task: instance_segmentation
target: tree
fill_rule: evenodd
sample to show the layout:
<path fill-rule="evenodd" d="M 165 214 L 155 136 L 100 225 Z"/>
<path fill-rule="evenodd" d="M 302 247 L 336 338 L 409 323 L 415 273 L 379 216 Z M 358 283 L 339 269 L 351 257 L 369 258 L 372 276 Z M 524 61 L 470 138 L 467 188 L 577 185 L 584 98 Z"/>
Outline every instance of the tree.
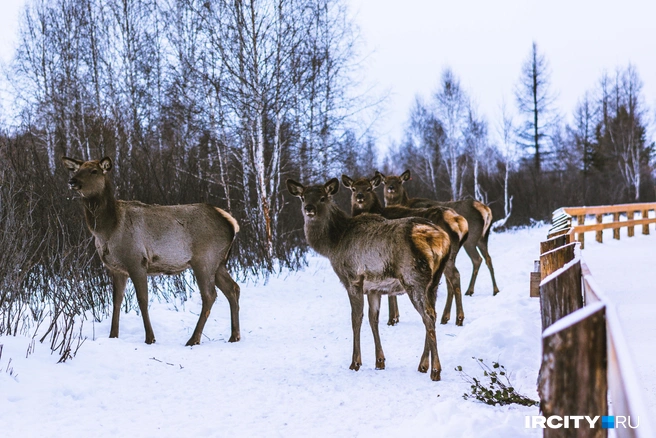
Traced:
<path fill-rule="evenodd" d="M 519 81 L 515 89 L 515 96 L 519 113 L 526 119 L 519 127 L 517 134 L 519 142 L 522 147 L 533 151 L 533 167 L 538 174 L 540 174 L 546 152 L 546 141 L 550 128 L 554 125 L 556 118 L 553 107 L 555 98 L 550 89 L 550 75 L 548 63 L 544 55 L 538 52 L 537 44 L 533 42 L 530 55 L 523 64 Z"/>
<path fill-rule="evenodd" d="M 653 150 L 647 146 L 646 137 L 646 127 L 643 121 L 645 114 L 642 93 L 642 82 L 635 68 L 630 64 L 625 70 L 617 70 L 614 78 L 610 81 L 606 74 L 602 79 L 602 95 L 601 99 L 602 121 L 598 133 L 600 148 L 608 153 L 616 164 L 624 184 L 628 197 L 636 201 L 640 200 L 640 188 L 644 170 L 648 165 Z M 614 85 L 608 87 L 609 82 Z"/>
<path fill-rule="evenodd" d="M 467 95 L 461 87 L 460 82 L 451 69 L 446 68 L 442 74 L 440 87 L 433 97 L 435 116 L 439 120 L 444 132 L 443 139 L 442 156 L 449 179 L 452 200 L 460 199 L 462 195 L 462 187 L 461 183 L 466 163 L 463 159 L 465 144 L 465 133 L 467 129 L 470 103 Z"/>
<path fill-rule="evenodd" d="M 504 162 L 504 173 L 503 177 L 504 193 L 504 218 L 499 225 L 500 226 L 506 223 L 512 212 L 512 205 L 513 197 L 509 192 L 509 187 L 510 173 L 512 168 L 515 164 L 517 154 L 515 137 L 516 129 L 515 123 L 512 115 L 509 111 L 504 100 L 501 106 L 501 117 L 498 122 L 497 129 L 498 134 L 501 140 L 501 152 Z"/>

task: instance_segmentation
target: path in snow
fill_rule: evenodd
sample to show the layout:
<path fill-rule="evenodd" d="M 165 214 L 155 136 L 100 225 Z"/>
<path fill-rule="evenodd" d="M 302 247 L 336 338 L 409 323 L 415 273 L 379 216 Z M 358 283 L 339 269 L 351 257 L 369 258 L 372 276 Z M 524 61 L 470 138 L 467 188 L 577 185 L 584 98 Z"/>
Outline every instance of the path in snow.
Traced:
<path fill-rule="evenodd" d="M 621 228 L 621 240 L 613 240 L 611 230 L 604 231 L 604 243 L 600 244 L 592 239 L 593 233 L 587 233 L 585 247 L 581 254 L 591 270 L 592 275 L 610 300 L 614 303 L 628 344 L 639 380 L 643 385 L 643 394 L 648 407 L 652 412 L 656 413 L 656 250 L 656 236 L 652 225 L 649 235 L 641 235 L 642 227 L 636 227 L 635 237 L 629 238 L 627 234 L 627 228 Z"/>
<path fill-rule="evenodd" d="M 357 373 L 350 370 L 352 339 L 348 296 L 324 257 L 309 257 L 306 269 L 273 277 L 265 284 L 241 283 L 241 342 L 227 343 L 230 332 L 228 304 L 221 293 L 214 306 L 200 346 L 183 346 L 196 324 L 200 303 L 196 292 L 186 304 L 161 303 L 151 295 L 150 314 L 157 342 L 145 346 L 141 317 L 134 312 L 121 315 L 120 339 L 108 339 L 110 321 L 84 323 L 84 333 L 88 338 L 74 359 L 59 365 L 47 346 L 38 343 L 27 359 L 29 337 L 0 337 L 4 350 L 0 359 L 0 435 L 4 437 L 108 437 L 119 436 L 142 437 L 361 437 L 424 436 L 452 438 L 476 436 L 482 438 L 541 436 L 540 429 L 524 429 L 524 415 L 538 415 L 538 407 L 487 405 L 461 397 L 470 387 L 453 368 L 461 365 L 469 375 L 484 378 L 473 357 L 484 358 L 488 364 L 498 361 L 507 368 L 518 391 L 537 400 L 536 380 L 541 358 L 539 300 L 529 297 L 529 275 L 541 241 L 545 239 L 548 225 L 490 235 L 490 248 L 501 293 L 494 297 L 488 268 L 481 266 L 474 297 L 464 297 L 465 325 L 457 328 L 452 322 L 437 327 L 438 347 L 443 369 L 440 383 L 417 371 L 425 334 L 423 323 L 405 295 L 400 298 L 401 323 L 388 328 L 386 304 L 381 312 L 381 337 L 387 360 L 385 371 L 374 370 L 374 344 L 366 316 L 362 328 L 363 367 Z M 457 262 L 464 285 L 468 284 L 472 264 L 464 253 Z M 446 297 L 443 283 L 437 296 L 440 315 Z"/>

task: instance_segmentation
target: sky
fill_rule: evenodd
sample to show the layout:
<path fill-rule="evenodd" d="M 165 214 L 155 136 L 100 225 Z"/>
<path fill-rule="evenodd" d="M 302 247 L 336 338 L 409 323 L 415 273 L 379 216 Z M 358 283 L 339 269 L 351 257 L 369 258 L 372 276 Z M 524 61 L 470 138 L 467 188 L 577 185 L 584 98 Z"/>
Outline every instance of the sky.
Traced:
<path fill-rule="evenodd" d="M 644 95 L 653 121 L 656 108 L 656 39 L 655 32 L 656 3 L 652 0 L 563 0 L 541 1 L 536 0 L 456 1 L 412 0 L 345 0 L 349 6 L 362 35 L 363 76 L 368 84 L 375 84 L 375 92 L 381 94 L 389 93 L 383 117 L 377 125 L 382 147 L 399 140 L 415 95 L 428 96 L 437 88 L 442 70 L 449 66 L 491 124 L 490 131 L 493 135 L 503 100 L 510 109 L 514 107 L 513 87 L 518 81 L 522 64 L 529 54 L 532 42 L 536 42 L 550 64 L 553 91 L 559 95 L 556 103 L 562 114 L 569 116 L 585 91 L 593 88 L 604 70 L 612 71 L 619 66 L 635 65 L 644 83 Z M 1 0 L 0 27 L 0 57 L 6 63 L 14 48 L 19 10 L 25 0 Z"/>
<path fill-rule="evenodd" d="M 604 70 L 612 71 L 618 66 L 635 65 L 643 81 L 645 101 L 653 111 L 656 107 L 656 40 L 655 31 L 656 3 L 652 0 L 628 0 L 623 2 L 603 0 L 560 0 L 544 1 L 530 0 L 462 1 L 398 0 L 349 0 L 368 50 L 366 77 L 376 81 L 381 90 L 389 90 L 391 94 L 387 107 L 387 119 L 378 125 L 387 136 L 398 140 L 416 94 L 427 97 L 437 88 L 442 70 L 448 65 L 460 79 L 463 87 L 475 101 L 490 123 L 492 133 L 498 118 L 502 101 L 511 109 L 515 104 L 513 89 L 519 78 L 522 64 L 529 54 L 533 40 L 548 60 L 552 73 L 552 88 L 559 96 L 556 103 L 565 116 L 571 114 L 579 98 L 596 84 Z"/>

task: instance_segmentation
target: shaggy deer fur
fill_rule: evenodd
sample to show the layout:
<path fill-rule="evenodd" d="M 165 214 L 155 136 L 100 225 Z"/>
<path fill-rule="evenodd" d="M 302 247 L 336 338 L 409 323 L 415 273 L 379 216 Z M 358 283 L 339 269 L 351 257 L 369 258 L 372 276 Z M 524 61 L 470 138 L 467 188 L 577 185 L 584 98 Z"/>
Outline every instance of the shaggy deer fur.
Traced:
<path fill-rule="evenodd" d="M 353 335 L 353 353 L 350 368 L 357 371 L 361 365 L 360 333 L 363 316 L 364 294 L 369 300 L 369 320 L 374 338 L 376 354 L 376 369 L 385 369 L 385 358 L 380 341 L 378 322 L 381 294 L 395 295 L 406 293 L 423 320 L 426 331 L 424 349 L 419 365 L 419 372 L 426 372 L 430 369 L 431 380 L 440 380 L 441 366 L 438 356 L 435 327 L 435 307 L 436 290 L 451 249 L 448 234 L 427 220 L 416 218 L 387 220 L 378 215 L 362 214 L 352 219 L 332 202 L 332 196 L 339 190 L 339 181 L 335 178 L 325 184 L 306 187 L 292 180 L 287 180 L 287 188 L 291 194 L 301 199 L 305 234 L 308 244 L 315 250 L 329 259 L 335 272 L 346 289 L 350 300 Z"/>
<path fill-rule="evenodd" d="M 149 205 L 136 201 L 115 200 L 109 176 L 112 165 L 110 158 L 85 162 L 63 156 L 62 163 L 73 173 L 68 185 L 81 196 L 87 226 L 95 238 L 95 245 L 102 262 L 108 270 L 113 281 L 113 309 L 110 338 L 118 337 L 120 309 L 128 276 L 133 281 L 145 329 L 145 343 L 150 344 L 156 342 L 148 312 L 148 294 L 147 275 L 176 275 L 190 267 L 193 271 L 202 296 L 202 309 L 195 330 L 186 345 L 199 344 L 202 332 L 216 297 L 215 285 L 219 287 L 229 301 L 231 314 L 231 336 L 228 342 L 235 342 L 240 340 L 239 317 L 239 287 L 230 276 L 226 268 L 227 258 L 239 227 L 235 219 L 225 211 L 207 204 L 194 204 L 169 206 Z"/>
<path fill-rule="evenodd" d="M 473 265 L 472 277 L 465 295 L 473 295 L 475 283 L 482 260 L 479 250 L 483 256 L 491 276 L 493 287 L 493 295 L 499 294 L 499 290 L 497 286 L 491 258 L 488 251 L 488 242 L 492 217 L 491 209 L 484 204 L 475 200 L 468 200 L 441 202 L 423 198 L 409 198 L 403 184 L 411 178 L 410 171 L 406 170 L 401 176 L 386 176 L 379 172 L 375 173 L 381 176 L 385 186 L 384 197 L 386 206 L 400 205 L 411 208 L 426 208 L 436 206 L 450 207 L 467 220 L 469 227 L 469 236 L 463 246 Z"/>
<path fill-rule="evenodd" d="M 351 201 L 352 217 L 365 213 L 379 214 L 388 219 L 395 219 L 411 217 L 421 217 L 429 220 L 448 233 L 451 241 L 451 248 L 450 255 L 445 267 L 445 277 L 447 281 L 447 298 L 441 321 L 442 324 L 446 324 L 450 318 L 452 302 L 455 297 L 456 303 L 456 325 L 461 326 L 464 320 L 464 313 L 462 305 L 460 274 L 455 264 L 457 254 L 462 244 L 468 236 L 468 225 L 466 220 L 452 209 L 444 207 L 436 207 L 417 209 L 412 209 L 400 206 L 383 207 L 374 189 L 381 184 L 381 176 L 377 175 L 370 179 L 366 178 L 352 179 L 346 175 L 342 175 L 342 184 L 352 192 Z M 399 315 L 397 301 L 395 296 L 389 296 L 389 318 L 388 325 L 393 325 L 398 322 Z"/>

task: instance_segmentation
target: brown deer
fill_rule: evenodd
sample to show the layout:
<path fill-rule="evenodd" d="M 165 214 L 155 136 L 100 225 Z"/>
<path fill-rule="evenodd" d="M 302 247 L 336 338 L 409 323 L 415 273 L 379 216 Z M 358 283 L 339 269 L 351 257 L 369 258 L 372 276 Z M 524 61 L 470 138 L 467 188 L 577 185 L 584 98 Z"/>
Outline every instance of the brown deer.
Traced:
<path fill-rule="evenodd" d="M 113 309 L 110 338 L 118 338 L 120 309 L 128 276 L 133 282 L 145 329 L 145 342 L 150 345 L 156 341 L 148 314 L 148 293 L 147 276 L 163 274 L 170 275 L 178 274 L 190 267 L 193 271 L 202 297 L 202 309 L 195 330 L 186 345 L 199 345 L 202 332 L 216 297 L 215 285 L 219 287 L 229 301 L 231 315 L 231 335 L 229 342 L 240 341 L 239 314 L 239 301 L 240 289 L 230 276 L 226 267 L 228 256 L 239 227 L 235 219 L 225 211 L 207 204 L 195 204 L 168 206 L 149 205 L 136 201 L 124 201 L 115 199 L 109 177 L 112 166 L 111 160 L 106 157 L 100 160 L 84 161 L 63 157 L 61 162 L 73 173 L 68 185 L 81 196 L 87 226 L 95 238 L 96 249 L 113 282 Z"/>
<path fill-rule="evenodd" d="M 375 173 L 380 175 L 385 186 L 384 194 L 385 206 L 399 205 L 411 208 L 426 208 L 436 206 L 450 207 L 467 220 L 469 227 L 469 235 L 463 246 L 473 265 L 473 269 L 471 279 L 465 295 L 473 295 L 475 283 L 482 260 L 479 250 L 483 256 L 490 272 L 493 286 L 493 295 L 497 295 L 499 291 L 496 283 L 492 261 L 488 251 L 488 242 L 492 217 L 492 213 L 489 207 L 476 200 L 468 200 L 441 202 L 423 198 L 409 198 L 403 184 L 411 178 L 410 170 L 406 170 L 399 176 L 386 176 L 379 172 Z"/>
<path fill-rule="evenodd" d="M 449 234 L 451 245 L 450 255 L 445 266 L 444 274 L 447 280 L 447 299 L 440 324 L 446 324 L 450 318 L 452 302 L 455 297 L 456 303 L 456 325 L 462 326 L 464 319 L 460 280 L 460 274 L 455 264 L 455 260 L 460 247 L 467 237 L 468 233 L 468 225 L 466 220 L 452 209 L 444 207 L 436 207 L 415 209 L 399 206 L 383 207 L 374 189 L 380 185 L 382 180 L 379 174 L 370 179 L 362 178 L 355 180 L 342 174 L 342 182 L 346 188 L 350 189 L 352 193 L 351 199 L 352 217 L 365 213 L 379 214 L 387 219 L 395 219 L 411 217 L 421 217 L 429 220 Z M 389 318 L 388 325 L 395 325 L 399 320 L 398 306 L 396 296 L 388 296 Z"/>
<path fill-rule="evenodd" d="M 428 372 L 430 359 L 430 376 L 433 381 L 440 380 L 441 366 L 438 356 L 435 327 L 435 302 L 437 286 L 449 256 L 450 244 L 448 234 L 427 220 L 419 218 L 387 220 L 378 215 L 364 214 L 351 218 L 334 204 L 332 198 L 339 188 L 339 181 L 334 177 L 325 184 L 306 187 L 290 179 L 286 181 L 289 192 L 302 200 L 305 236 L 310 247 L 329 259 L 336 274 L 346 289 L 350 300 L 353 335 L 353 354 L 350 369 L 357 371 L 361 365 L 360 333 L 363 316 L 364 295 L 367 295 L 369 306 L 369 321 L 374 337 L 376 356 L 376 369 L 385 369 L 385 358 L 380 341 L 378 322 L 381 294 L 396 295 L 406 293 L 423 320 L 426 332 L 424 350 L 418 368 L 420 372 Z"/>

